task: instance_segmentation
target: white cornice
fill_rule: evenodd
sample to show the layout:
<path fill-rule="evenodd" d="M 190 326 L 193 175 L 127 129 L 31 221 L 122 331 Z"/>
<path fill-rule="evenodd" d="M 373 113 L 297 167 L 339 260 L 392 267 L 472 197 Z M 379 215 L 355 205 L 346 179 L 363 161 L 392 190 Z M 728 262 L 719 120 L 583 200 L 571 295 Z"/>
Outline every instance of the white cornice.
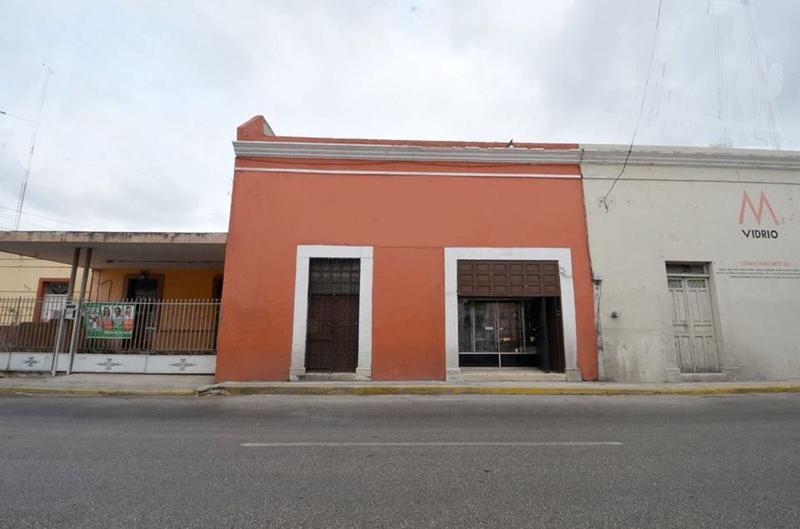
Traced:
<path fill-rule="evenodd" d="M 232 143 L 237 157 L 263 157 L 329 159 L 352 159 L 381 161 L 464 162 L 547 164 L 622 165 L 628 154 L 628 147 L 624 145 L 583 145 L 577 149 L 526 148 L 522 147 L 433 146 L 337 143 L 289 142 L 273 141 L 236 141 Z M 628 161 L 628 165 L 647 166 L 771 169 L 800 171 L 800 151 L 783 151 L 653 146 L 640 146 L 634 148 Z"/>
<path fill-rule="evenodd" d="M 542 149 L 506 147 L 495 148 L 459 146 L 455 147 L 435 147 L 408 145 L 386 145 L 343 143 L 308 143 L 268 141 L 264 142 L 250 141 L 234 141 L 233 145 L 236 156 L 245 157 L 269 157 L 351 159 L 386 161 L 435 161 L 476 162 L 527 163 L 574 163 L 580 152 L 576 149 Z"/>
<path fill-rule="evenodd" d="M 800 152 L 794 151 L 761 150 L 751 149 L 679 147 L 663 146 L 639 146 L 632 150 L 627 165 L 714 168 L 800 170 Z M 582 164 L 587 165 L 622 165 L 625 161 L 629 147 L 624 145 L 591 145 L 585 144 L 580 146 L 583 152 Z"/>
<path fill-rule="evenodd" d="M 580 174 L 531 172 L 514 172 L 496 171 L 492 172 L 472 171 L 429 171 L 419 170 L 403 171 L 381 170 L 339 169 L 302 168 L 278 167 L 249 167 L 235 166 L 234 170 L 238 172 L 262 172 L 267 173 L 345 175 L 397 176 L 438 176 L 442 177 L 515 178 L 540 178 L 571 179 L 580 178 Z"/>

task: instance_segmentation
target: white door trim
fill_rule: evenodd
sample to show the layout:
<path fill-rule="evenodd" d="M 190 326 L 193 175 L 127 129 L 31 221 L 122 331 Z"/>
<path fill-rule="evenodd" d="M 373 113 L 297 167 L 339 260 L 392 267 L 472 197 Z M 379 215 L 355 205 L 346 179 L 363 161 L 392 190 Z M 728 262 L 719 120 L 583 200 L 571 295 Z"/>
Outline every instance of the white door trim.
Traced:
<path fill-rule="evenodd" d="M 372 339 L 372 294 L 373 272 L 373 246 L 366 246 L 297 245 L 292 347 L 289 379 L 295 381 L 305 374 L 306 339 L 307 329 L 309 272 L 309 259 L 314 258 L 360 258 L 359 331 L 356 377 L 360 379 L 371 379 Z"/>
<path fill-rule="evenodd" d="M 566 379 L 571 381 L 580 380 L 580 373 L 577 366 L 577 343 L 576 312 L 571 257 L 571 250 L 567 248 L 491 248 L 469 247 L 452 247 L 444 249 L 445 261 L 445 354 L 447 379 L 460 379 L 460 372 L 458 354 L 458 307 L 457 284 L 457 260 L 542 260 L 559 261 L 561 300 Z"/>

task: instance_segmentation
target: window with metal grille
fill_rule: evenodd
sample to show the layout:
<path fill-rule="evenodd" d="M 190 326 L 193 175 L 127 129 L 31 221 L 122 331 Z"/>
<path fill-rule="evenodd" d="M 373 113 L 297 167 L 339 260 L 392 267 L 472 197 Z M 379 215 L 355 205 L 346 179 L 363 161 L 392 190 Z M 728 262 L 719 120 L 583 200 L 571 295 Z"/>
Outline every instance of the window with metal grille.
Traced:
<path fill-rule="evenodd" d="M 670 278 L 668 280 L 668 287 L 671 289 L 681 289 L 683 286 L 682 279 L 678 279 Z"/>
<path fill-rule="evenodd" d="M 60 318 L 65 305 L 69 286 L 69 282 L 55 281 L 45 281 L 42 290 L 43 293 L 41 301 L 41 321 L 47 321 Z"/>
<path fill-rule="evenodd" d="M 43 290 L 44 294 L 61 295 L 66 295 L 68 291 L 69 282 L 45 282 Z"/>
<path fill-rule="evenodd" d="M 704 277 L 700 279 L 687 279 L 687 288 L 692 289 L 701 289 L 705 290 L 707 287 L 707 281 Z"/>
<path fill-rule="evenodd" d="M 666 262 L 666 270 L 668 275 L 708 275 L 708 268 L 707 263 L 686 263 Z"/>
<path fill-rule="evenodd" d="M 311 258 L 309 265 L 309 295 L 359 295 L 360 259 Z"/>

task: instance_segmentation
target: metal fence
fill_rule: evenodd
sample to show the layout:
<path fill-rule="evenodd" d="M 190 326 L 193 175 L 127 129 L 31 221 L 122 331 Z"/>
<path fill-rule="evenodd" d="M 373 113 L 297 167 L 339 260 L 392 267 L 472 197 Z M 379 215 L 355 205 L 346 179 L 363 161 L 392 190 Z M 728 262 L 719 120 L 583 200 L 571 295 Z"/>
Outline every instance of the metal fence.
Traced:
<path fill-rule="evenodd" d="M 79 317 L 76 353 L 117 354 L 215 354 L 220 307 L 220 300 L 208 299 L 138 300 L 95 301 L 85 302 Z M 27 298 L 0 298 L 0 352 L 50 352 L 54 350 L 61 311 L 43 306 L 43 301 Z M 64 320 L 65 330 L 61 351 L 66 352 L 72 331 L 72 320 Z M 101 333 L 107 323 L 111 329 L 118 319 L 122 337 L 116 337 L 111 333 Z M 107 314 L 98 314 L 94 312 L 101 302 Z"/>
<path fill-rule="evenodd" d="M 57 306 L 52 302 L 29 298 L 19 297 L 15 298 L 0 298 L 0 352 L 12 352 L 16 351 L 33 352 L 53 352 L 60 316 L 60 312 L 63 308 L 63 300 L 56 300 Z M 71 322 L 64 322 L 70 324 L 71 329 Z"/>

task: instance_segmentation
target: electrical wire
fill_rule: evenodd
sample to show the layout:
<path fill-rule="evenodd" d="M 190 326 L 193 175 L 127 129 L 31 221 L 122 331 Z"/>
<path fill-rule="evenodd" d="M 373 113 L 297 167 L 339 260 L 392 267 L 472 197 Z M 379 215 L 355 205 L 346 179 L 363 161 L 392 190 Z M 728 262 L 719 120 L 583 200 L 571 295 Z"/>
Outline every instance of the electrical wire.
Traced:
<path fill-rule="evenodd" d="M 607 199 L 626 170 L 637 136 L 646 101 L 648 88 L 651 78 L 652 67 L 654 60 L 655 53 L 663 0 L 658 1 L 657 11 L 648 66 L 645 83 L 638 114 L 635 124 L 631 139 L 621 170 L 612 183 L 608 190 L 600 200 L 606 212 L 608 211 L 608 206 Z"/>
<path fill-rule="evenodd" d="M 28 216 L 36 217 L 61 223 L 68 224 L 74 226 L 79 226 L 81 225 L 76 223 L 53 217 L 37 214 L 31 213 L 26 210 L 25 215 Z M 11 211 L 16 213 L 18 209 L 4 206 L 0 206 L 0 209 L 5 210 Z"/>
<path fill-rule="evenodd" d="M 20 116 L 15 114 L 0 110 L 0 115 L 6 116 L 12 118 L 28 122 L 29 123 L 35 124 L 36 122 L 34 120 Z"/>

